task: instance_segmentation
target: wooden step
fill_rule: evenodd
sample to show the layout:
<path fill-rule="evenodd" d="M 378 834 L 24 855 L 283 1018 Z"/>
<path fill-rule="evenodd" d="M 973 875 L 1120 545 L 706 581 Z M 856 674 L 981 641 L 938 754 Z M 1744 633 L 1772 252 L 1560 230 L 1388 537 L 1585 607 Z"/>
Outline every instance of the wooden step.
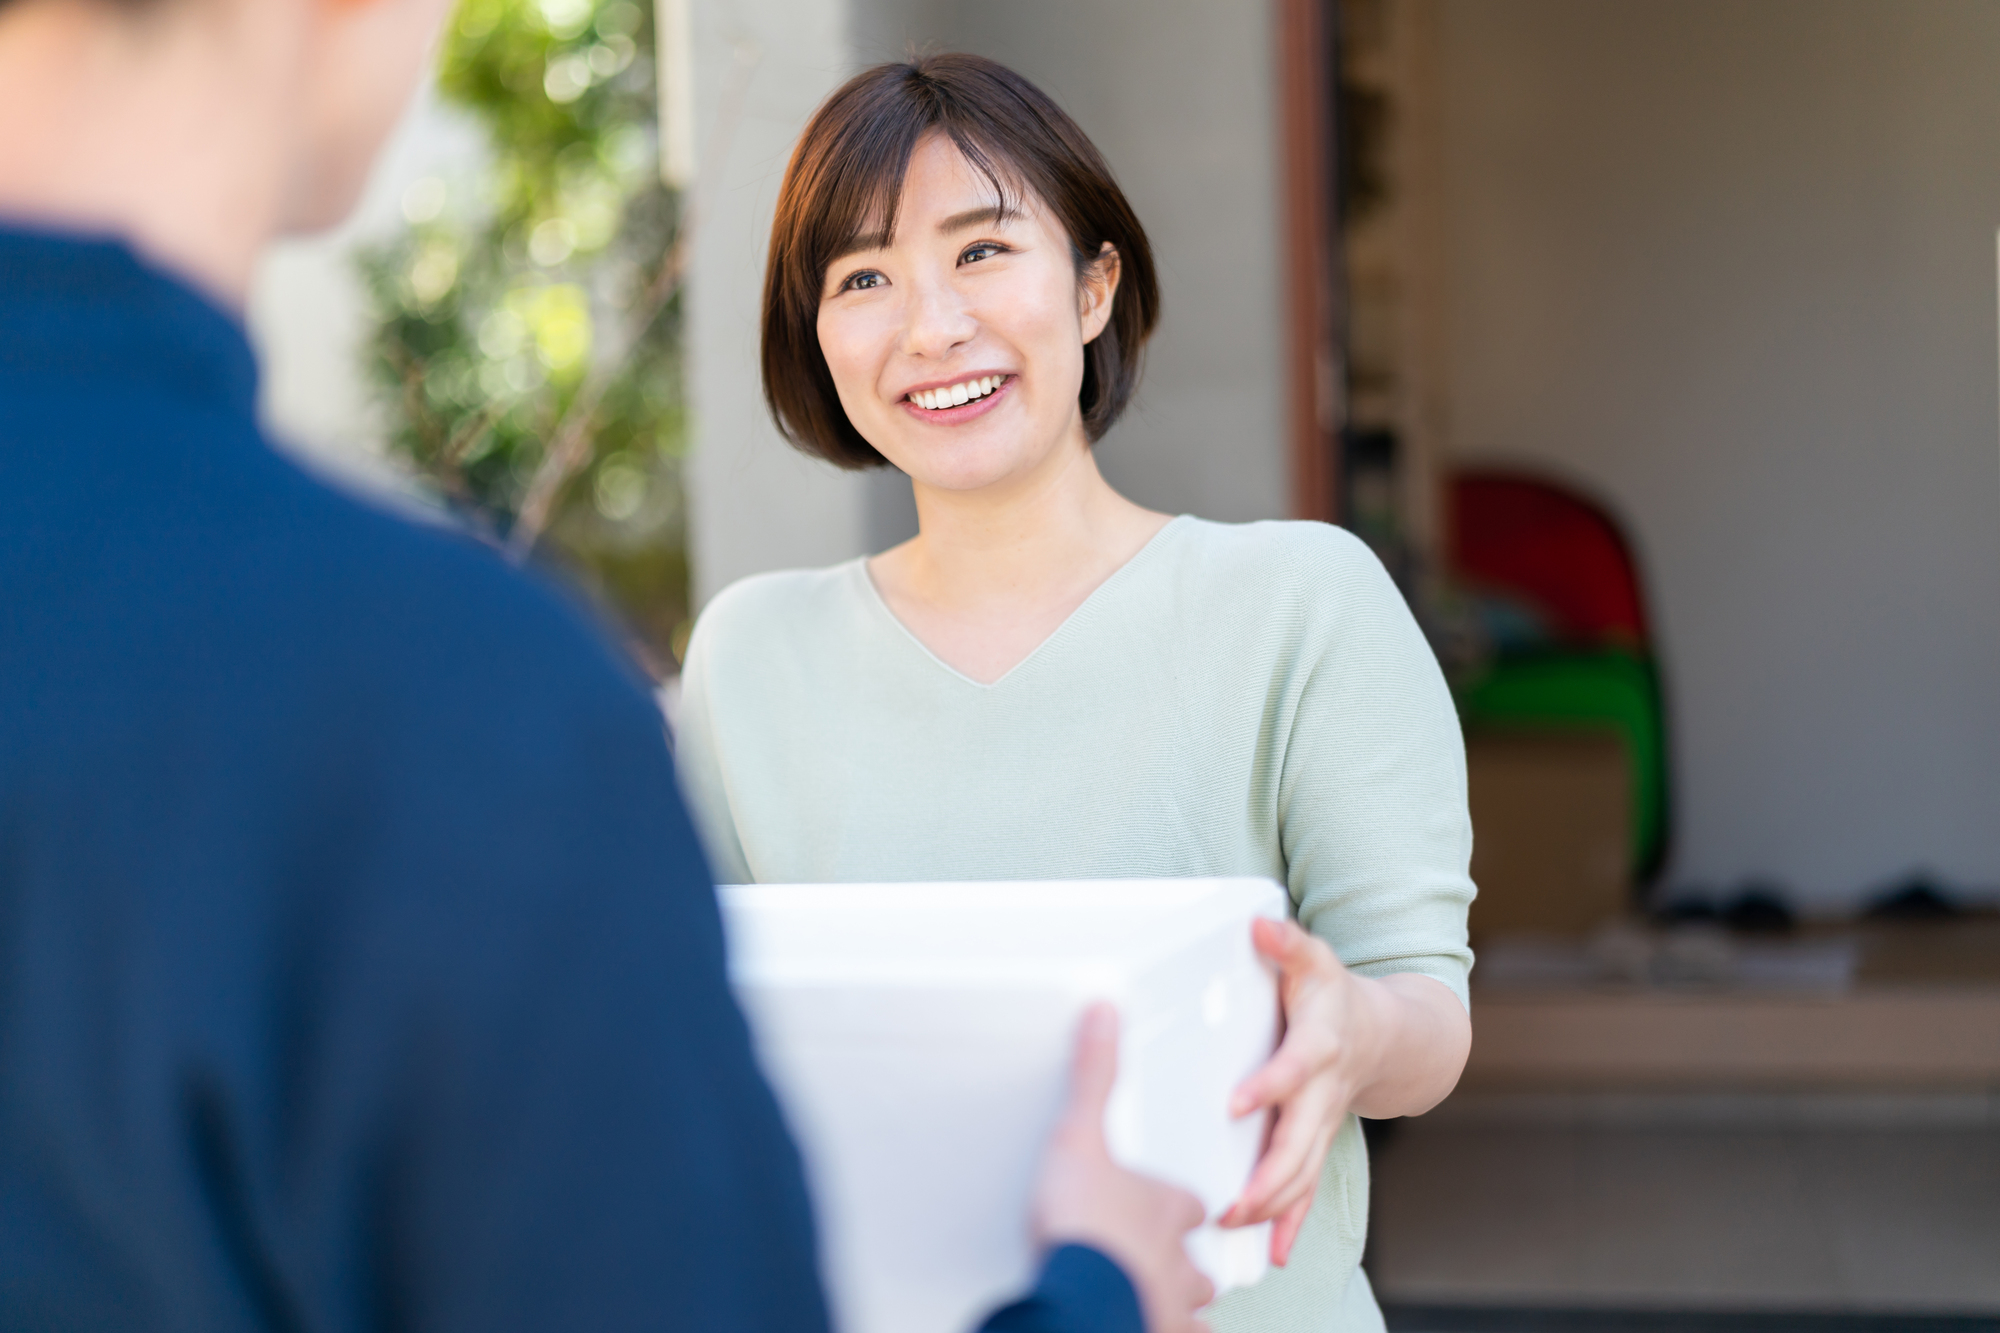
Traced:
<path fill-rule="evenodd" d="M 1469 1090 L 1705 1089 L 1964 1090 L 2000 1088 L 2000 985 L 1864 986 L 1840 995 L 1808 996 L 1607 991 L 1474 992 L 1474 1047 L 1462 1085 Z"/>

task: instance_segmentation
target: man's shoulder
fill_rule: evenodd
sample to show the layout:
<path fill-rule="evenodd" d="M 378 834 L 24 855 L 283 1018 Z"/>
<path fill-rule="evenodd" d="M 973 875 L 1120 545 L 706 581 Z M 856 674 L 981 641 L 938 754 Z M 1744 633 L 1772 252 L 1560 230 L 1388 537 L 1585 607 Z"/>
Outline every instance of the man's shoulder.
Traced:
<path fill-rule="evenodd" d="M 291 533 L 267 533 L 262 540 L 282 548 L 272 554 L 294 571 L 292 595 L 317 608 L 310 624 L 290 626 L 322 645 L 323 661 L 338 662 L 377 688 L 404 686 L 432 695 L 448 675 L 455 691 L 477 693 L 521 689 L 607 692 L 628 698 L 639 693 L 636 670 L 611 644 L 603 629 L 576 598 L 536 570 L 515 568 L 495 547 L 440 515 L 394 512 L 383 505 L 299 472 L 285 487 L 297 526 Z M 266 620 L 272 632 L 286 632 L 288 616 L 273 614 Z"/>
<path fill-rule="evenodd" d="M 439 514 L 429 519 L 332 484 L 254 437 L 222 438 L 201 440 L 214 453 L 198 467 L 162 469 L 146 492 L 114 498 L 104 520 L 64 541 L 78 567 L 116 565 L 134 572 L 119 583 L 85 579 L 75 601 L 106 628 L 55 650 L 75 655 L 109 696 L 134 702 L 170 691 L 176 708 L 241 713 L 260 704 L 267 715 L 298 719 L 286 729 L 312 730 L 314 713 L 326 711 L 429 730 L 456 717 L 486 716 L 500 729 L 526 710 L 573 713 L 592 701 L 618 709 L 644 697 L 636 672 L 576 599 L 536 571 L 516 569 L 492 546 Z M 101 649 L 113 637 L 158 679 L 134 684 Z M 72 529 L 92 526 L 85 495 L 63 519 Z"/>

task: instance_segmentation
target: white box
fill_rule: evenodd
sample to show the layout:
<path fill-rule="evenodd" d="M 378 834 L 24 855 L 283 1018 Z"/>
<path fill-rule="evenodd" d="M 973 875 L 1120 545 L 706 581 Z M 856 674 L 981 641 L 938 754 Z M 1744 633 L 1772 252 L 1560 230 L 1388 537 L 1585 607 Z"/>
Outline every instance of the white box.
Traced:
<path fill-rule="evenodd" d="M 1274 972 L 1252 949 L 1250 920 L 1287 915 L 1287 894 L 1263 878 L 1031 883 L 726 886 L 720 891 L 735 983 L 768 1073 L 806 1160 L 836 1322 L 843 1333 L 958 1333 L 1025 1289 L 1033 1276 L 1028 1204 L 1047 1135 L 1065 1100 L 1077 1021 L 1090 1002 L 1111 999 L 1121 1012 L 1120 1074 L 1107 1114 L 1107 1138 L 1118 1161 L 1196 1192 L 1213 1218 L 1240 1194 L 1262 1145 L 1263 1118 L 1229 1119 L 1227 1097 L 1273 1051 L 1279 1019 Z M 1190 1236 L 1190 1252 L 1222 1291 L 1258 1280 L 1268 1264 L 1269 1225 L 1225 1231 L 1208 1224 Z"/>

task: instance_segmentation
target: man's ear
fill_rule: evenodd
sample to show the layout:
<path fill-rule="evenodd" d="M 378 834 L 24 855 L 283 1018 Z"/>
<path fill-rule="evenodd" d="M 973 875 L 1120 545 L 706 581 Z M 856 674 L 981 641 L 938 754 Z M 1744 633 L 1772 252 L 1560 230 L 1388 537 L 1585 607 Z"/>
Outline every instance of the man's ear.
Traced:
<path fill-rule="evenodd" d="M 1121 259 L 1116 247 L 1107 241 L 1103 245 L 1095 259 L 1084 269 L 1079 282 L 1079 310 L 1082 327 L 1082 342 L 1087 345 L 1100 335 L 1110 320 L 1122 271 Z"/>

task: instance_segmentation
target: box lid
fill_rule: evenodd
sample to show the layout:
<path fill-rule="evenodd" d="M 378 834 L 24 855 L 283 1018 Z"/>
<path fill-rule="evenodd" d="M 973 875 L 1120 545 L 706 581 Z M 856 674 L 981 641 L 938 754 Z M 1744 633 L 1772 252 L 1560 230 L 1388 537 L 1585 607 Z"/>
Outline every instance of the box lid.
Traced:
<path fill-rule="evenodd" d="M 728 885 L 719 889 L 731 945 L 731 974 L 737 984 L 763 988 L 865 983 L 871 987 L 974 988 L 1058 983 L 1110 991 L 1157 961 L 1244 915 L 1283 916 L 1287 895 L 1272 879 L 1240 878 L 1020 882 Z"/>

